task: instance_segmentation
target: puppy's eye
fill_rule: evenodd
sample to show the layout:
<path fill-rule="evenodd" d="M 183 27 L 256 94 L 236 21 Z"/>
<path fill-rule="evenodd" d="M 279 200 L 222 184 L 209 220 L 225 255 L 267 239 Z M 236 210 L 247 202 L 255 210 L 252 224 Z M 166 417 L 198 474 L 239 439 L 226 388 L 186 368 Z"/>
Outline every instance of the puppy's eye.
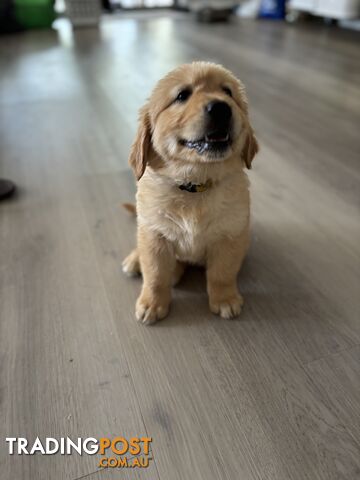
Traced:
<path fill-rule="evenodd" d="M 175 100 L 175 101 L 180 102 L 186 102 L 191 95 L 192 93 L 191 89 L 182 89 L 178 94 Z"/>
<path fill-rule="evenodd" d="M 226 95 L 227 95 L 231 97 L 232 97 L 232 92 L 230 88 L 226 87 L 222 87 L 222 89 Z"/>

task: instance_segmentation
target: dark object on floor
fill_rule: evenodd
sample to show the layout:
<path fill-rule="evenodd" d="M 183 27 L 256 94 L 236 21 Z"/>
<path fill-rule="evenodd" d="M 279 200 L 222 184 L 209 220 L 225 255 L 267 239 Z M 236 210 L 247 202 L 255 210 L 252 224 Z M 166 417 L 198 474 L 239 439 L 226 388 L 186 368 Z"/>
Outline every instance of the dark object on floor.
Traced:
<path fill-rule="evenodd" d="M 5 34 L 18 32 L 23 30 L 23 29 L 16 20 L 14 10 L 14 2 L 11 0 L 0 0 L 0 34 L 5 32 Z"/>
<path fill-rule="evenodd" d="M 107 11 L 108 12 L 112 12 L 113 10 L 112 4 L 111 4 L 110 0 L 102 0 L 102 5 L 103 9 Z"/>
<path fill-rule="evenodd" d="M 234 10 L 230 8 L 218 9 L 207 7 L 196 11 L 196 21 L 204 23 L 223 22 L 228 21 L 233 11 Z"/>
<path fill-rule="evenodd" d="M 1 179 L 0 180 L 0 201 L 4 199 L 9 197 L 15 192 L 16 188 L 15 184 L 9 180 Z"/>

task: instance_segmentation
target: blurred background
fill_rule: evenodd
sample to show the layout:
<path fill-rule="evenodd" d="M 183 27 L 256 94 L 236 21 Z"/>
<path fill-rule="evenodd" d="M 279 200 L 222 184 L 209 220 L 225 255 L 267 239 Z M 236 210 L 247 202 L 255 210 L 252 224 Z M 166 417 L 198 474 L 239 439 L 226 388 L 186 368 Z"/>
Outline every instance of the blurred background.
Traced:
<path fill-rule="evenodd" d="M 24 98 L 53 100 L 66 99 L 79 103 L 84 95 L 95 110 L 98 118 L 116 115 L 114 108 L 126 108 L 127 116 L 120 129 L 124 142 L 116 154 L 125 157 L 136 122 L 136 112 L 156 80 L 169 69 L 183 62 L 204 59 L 226 64 L 246 81 L 249 67 L 253 78 L 247 87 L 252 94 L 254 84 L 266 79 L 266 87 L 274 96 L 288 86 L 293 89 L 296 83 L 315 87 L 306 69 L 323 76 L 324 85 L 319 87 L 319 97 L 324 97 L 326 91 L 323 87 L 331 83 L 338 84 L 337 76 L 350 78 L 357 64 L 347 64 L 348 57 L 338 50 L 348 42 L 349 52 L 358 45 L 360 22 L 360 0 L 244 0 L 240 2 L 230 0 L 0 0 L 1 98 L 6 103 Z M 277 73 L 277 85 L 266 75 L 269 69 Z M 297 74 L 300 69 L 304 69 L 304 78 Z M 99 101 L 99 95 L 109 103 Z M 50 109 L 50 119 L 54 112 Z M 333 47 L 338 40 L 339 46 Z"/>

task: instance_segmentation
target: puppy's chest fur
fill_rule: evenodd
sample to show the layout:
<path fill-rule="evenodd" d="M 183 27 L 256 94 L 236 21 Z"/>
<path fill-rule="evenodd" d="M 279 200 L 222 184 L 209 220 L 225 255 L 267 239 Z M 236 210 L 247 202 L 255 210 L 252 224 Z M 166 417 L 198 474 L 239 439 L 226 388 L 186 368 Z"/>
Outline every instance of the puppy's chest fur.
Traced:
<path fill-rule="evenodd" d="M 177 187 L 165 184 L 151 185 L 151 181 L 146 181 L 139 185 L 137 199 L 138 219 L 139 225 L 143 225 L 165 237 L 174 247 L 177 258 L 182 261 L 198 264 L 204 264 L 206 257 L 207 246 L 222 237 L 227 236 L 236 237 L 247 227 L 249 219 L 249 203 L 248 182 L 245 173 L 231 178 L 225 179 L 204 192 L 194 193 L 182 191 Z"/>

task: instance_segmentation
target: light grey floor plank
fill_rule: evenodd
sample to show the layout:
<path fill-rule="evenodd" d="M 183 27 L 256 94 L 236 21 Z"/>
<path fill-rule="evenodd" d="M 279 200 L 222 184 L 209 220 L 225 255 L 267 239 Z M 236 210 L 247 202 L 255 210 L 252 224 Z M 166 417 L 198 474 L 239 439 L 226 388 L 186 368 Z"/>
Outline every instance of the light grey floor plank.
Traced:
<path fill-rule="evenodd" d="M 1 422 L 3 436 L 25 436 L 32 440 L 37 436 L 99 437 L 121 435 L 130 436 L 147 434 L 135 395 L 127 359 L 120 347 L 109 306 L 94 255 L 94 247 L 75 186 L 77 175 L 86 173 L 74 147 L 74 141 L 64 145 L 64 137 L 70 140 L 78 118 L 63 130 L 65 136 L 58 136 L 59 121 L 63 120 L 65 125 L 72 107 L 67 104 L 49 114 L 48 122 L 40 122 L 34 131 L 29 130 L 32 115 L 45 116 L 48 106 L 25 107 L 19 120 L 12 119 L 13 111 L 7 106 L 1 111 L 14 121 L 7 137 L 7 151 L 20 188 L 15 201 L 2 204 L 1 217 L 1 259 L 0 296 L 2 300 L 2 316 L 0 342 L 2 355 L 1 384 L 2 395 Z M 3 448 L 0 459 L 5 477 L 48 479 L 74 479 L 96 470 L 98 458 L 89 456 L 53 457 L 10 457 Z M 87 163 L 91 161 L 91 142 L 96 142 L 98 153 L 103 151 L 103 145 L 95 128 L 89 142 L 83 141 Z M 158 478 L 155 463 L 141 474 L 141 478 Z M 122 478 L 139 478 L 140 472 L 124 470 Z M 23 142 L 17 142 L 20 129 L 24 135 Z M 95 164 L 85 164 L 95 170 Z"/>
<path fill-rule="evenodd" d="M 17 212 L 16 219 L 7 220 L 9 228 L 4 240 L 8 247 L 3 253 L 6 259 L 1 282 L 2 311 L 7 322 L 2 322 L 1 333 L 3 406 L 1 413 L 3 430 L 6 436 L 26 436 L 32 439 L 37 436 L 95 437 L 121 435 L 146 435 L 146 430 L 135 398 L 127 360 L 119 346 L 113 320 L 104 292 L 104 288 L 93 258 L 92 243 L 87 231 L 82 213 L 74 197 L 52 207 L 48 205 L 45 212 L 41 209 L 27 209 Z M 74 478 L 94 469 L 97 457 L 78 458 L 75 454 L 66 460 L 58 454 L 52 458 L 7 456 L 7 476 L 14 475 L 18 478 L 49 478 L 49 471 L 53 478 Z M 154 466 L 143 474 L 148 478 L 157 478 Z M 7 452 L 2 449 L 2 463 Z"/>
<path fill-rule="evenodd" d="M 360 422 L 360 413 L 358 407 L 360 403 L 360 347 L 357 346 L 352 349 L 328 356 L 309 363 L 306 368 L 312 378 L 326 396 L 326 402 L 336 411 L 338 416 L 343 424 L 353 435 L 359 442 Z"/>

